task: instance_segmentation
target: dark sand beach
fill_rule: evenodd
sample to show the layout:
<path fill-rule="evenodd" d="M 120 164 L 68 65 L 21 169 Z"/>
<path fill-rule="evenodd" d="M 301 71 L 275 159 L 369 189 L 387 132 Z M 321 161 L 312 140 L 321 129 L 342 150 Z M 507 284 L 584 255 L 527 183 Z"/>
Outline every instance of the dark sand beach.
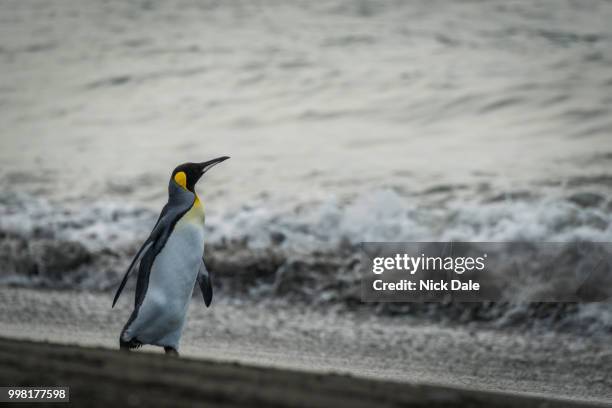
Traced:
<path fill-rule="evenodd" d="M 0 382 L 17 386 L 43 384 L 49 386 L 70 386 L 72 405 L 93 407 L 120 406 L 154 406 L 249 407 L 259 406 L 276 407 L 435 407 L 550 407 L 555 406 L 584 407 L 597 405 L 546 398 L 540 398 L 498 393 L 469 391 L 465 389 L 414 385 L 396 382 L 358 378 L 354 376 L 275 369 L 242 364 L 170 357 L 145 353 L 127 353 L 99 348 L 83 347 L 0 339 L 0 361 L 4 369 L 0 371 Z"/>
<path fill-rule="evenodd" d="M 578 336 L 560 333 L 538 333 L 458 327 L 352 313 L 340 313 L 280 303 L 216 302 L 207 310 L 199 298 L 193 299 L 179 359 L 168 358 L 151 346 L 128 354 L 117 351 L 117 336 L 129 311 L 127 299 L 111 310 L 109 295 L 82 292 L 0 288 L 1 373 L 0 383 L 4 385 L 70 385 L 74 402 L 84 399 L 106 406 L 110 400 L 140 406 L 173 402 L 173 406 L 191 405 L 234 406 L 475 406 L 607 406 L 612 400 L 612 386 L 609 375 L 612 359 L 612 348 L 606 338 Z"/>

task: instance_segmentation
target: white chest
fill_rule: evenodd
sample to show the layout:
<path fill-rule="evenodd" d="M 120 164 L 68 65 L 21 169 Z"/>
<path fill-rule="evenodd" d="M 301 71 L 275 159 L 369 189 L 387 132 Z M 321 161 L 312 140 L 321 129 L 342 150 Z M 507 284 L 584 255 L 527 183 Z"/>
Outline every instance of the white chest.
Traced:
<path fill-rule="evenodd" d="M 166 304 L 166 309 L 180 314 L 189 302 L 201 263 L 204 249 L 204 214 L 200 206 L 194 207 L 179 220 L 164 247 L 158 255 L 153 263 L 150 275 L 147 296 L 158 300 Z"/>

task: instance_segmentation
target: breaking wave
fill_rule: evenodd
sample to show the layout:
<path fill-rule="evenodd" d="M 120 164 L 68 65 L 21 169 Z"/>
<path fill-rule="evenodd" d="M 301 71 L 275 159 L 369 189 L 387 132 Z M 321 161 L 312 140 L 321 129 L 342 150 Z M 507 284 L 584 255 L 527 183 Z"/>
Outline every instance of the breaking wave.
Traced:
<path fill-rule="evenodd" d="M 480 321 L 504 327 L 517 325 L 574 330 L 585 333 L 612 332 L 612 308 L 607 304 L 561 304 L 557 303 L 523 304 L 498 303 L 444 304 L 393 303 L 363 304 L 360 299 L 359 244 L 364 241 L 510 241 L 603 242 L 612 241 L 612 217 L 606 197 L 593 193 L 539 197 L 534 194 L 517 194 L 511 193 L 451 200 L 429 199 L 430 195 L 455 194 L 453 189 L 439 189 L 412 200 L 392 189 L 383 189 L 346 198 L 332 197 L 317 203 L 274 209 L 266 200 L 227 213 L 208 221 L 206 259 L 218 289 L 231 298 L 239 296 L 261 299 L 279 298 L 311 304 L 353 309 L 372 308 L 385 315 L 408 314 L 452 322 Z M 0 195 L 0 285 L 106 291 L 115 287 L 140 243 L 145 239 L 156 219 L 157 212 L 116 202 L 75 203 L 58 205 L 38 197 L 21 193 L 5 192 Z"/>

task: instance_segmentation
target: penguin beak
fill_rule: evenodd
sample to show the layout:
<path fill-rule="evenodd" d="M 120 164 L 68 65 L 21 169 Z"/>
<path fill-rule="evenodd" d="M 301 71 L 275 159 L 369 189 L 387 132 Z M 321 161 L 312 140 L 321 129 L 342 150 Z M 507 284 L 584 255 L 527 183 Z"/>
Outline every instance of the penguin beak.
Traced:
<path fill-rule="evenodd" d="M 200 170 L 201 172 L 200 177 L 210 169 L 216 165 L 230 158 L 229 156 L 221 156 L 223 157 L 216 158 L 205 162 L 199 163 Z"/>

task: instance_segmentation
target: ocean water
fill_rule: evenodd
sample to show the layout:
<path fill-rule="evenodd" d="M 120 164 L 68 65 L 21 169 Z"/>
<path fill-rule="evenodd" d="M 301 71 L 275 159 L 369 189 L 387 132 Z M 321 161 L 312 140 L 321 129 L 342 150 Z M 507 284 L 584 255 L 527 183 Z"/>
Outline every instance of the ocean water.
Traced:
<path fill-rule="evenodd" d="M 256 283 L 260 277 L 278 291 L 288 279 L 301 273 L 294 261 L 327 255 L 309 269 L 334 266 L 333 276 L 349 273 L 340 254 L 362 241 L 462 240 L 467 241 L 612 241 L 612 3 L 608 1 L 304 1 L 175 1 L 106 1 L 0 2 L 0 243 L 1 281 L 10 284 L 108 289 L 115 284 L 137 246 L 145 238 L 166 198 L 168 175 L 180 163 L 228 155 L 233 158 L 210 171 L 196 187 L 206 206 L 210 250 L 219 269 Z M 327 298 L 350 296 L 340 290 L 330 291 Z"/>

